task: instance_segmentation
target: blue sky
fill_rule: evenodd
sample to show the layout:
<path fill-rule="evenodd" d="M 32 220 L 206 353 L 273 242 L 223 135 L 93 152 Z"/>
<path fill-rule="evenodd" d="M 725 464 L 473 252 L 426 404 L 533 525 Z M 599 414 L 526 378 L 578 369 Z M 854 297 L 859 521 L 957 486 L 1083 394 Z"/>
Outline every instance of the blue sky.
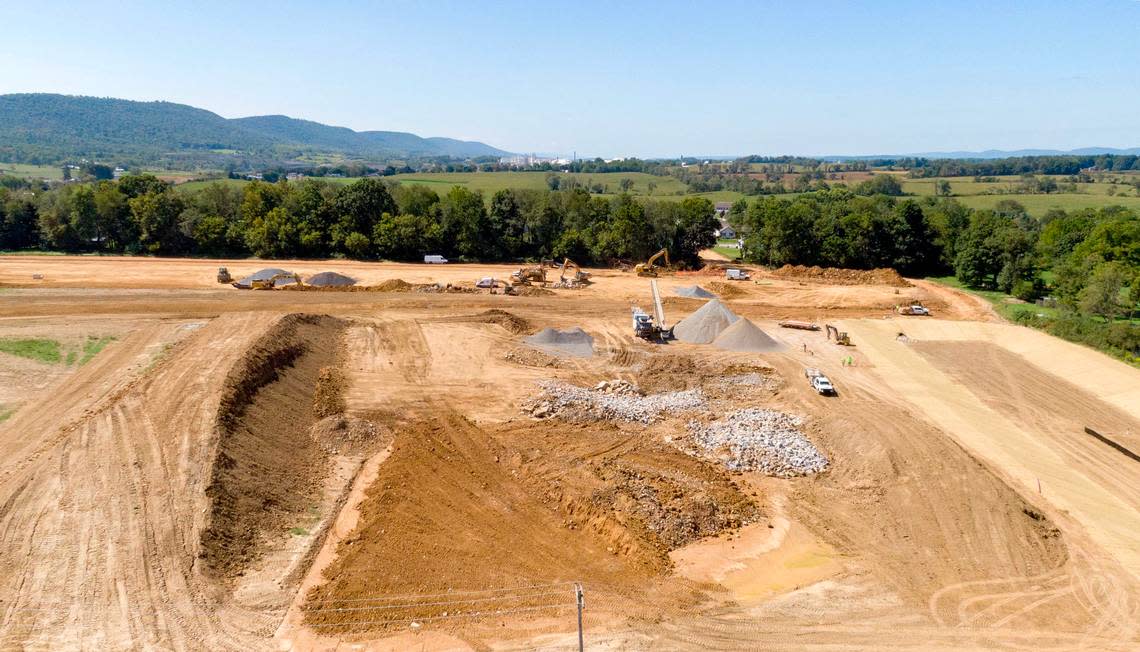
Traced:
<path fill-rule="evenodd" d="M 0 10 L 0 92 L 54 92 L 188 103 L 231 117 L 276 113 L 359 129 L 383 129 L 480 140 L 509 150 L 602 155 L 866 154 L 956 150 L 1140 146 L 1140 1 L 1107 0 L 1084 2 L 644 2 L 221 2 L 17 3 Z"/>

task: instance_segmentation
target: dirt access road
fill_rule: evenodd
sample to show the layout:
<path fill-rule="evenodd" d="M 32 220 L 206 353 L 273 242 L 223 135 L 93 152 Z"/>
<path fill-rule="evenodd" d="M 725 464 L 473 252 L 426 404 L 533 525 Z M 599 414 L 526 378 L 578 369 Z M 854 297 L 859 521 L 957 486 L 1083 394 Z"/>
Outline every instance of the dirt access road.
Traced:
<path fill-rule="evenodd" d="M 788 345 L 784 353 L 746 354 L 681 343 L 650 345 L 629 336 L 629 304 L 648 304 L 648 283 L 627 273 L 596 269 L 593 287 L 525 297 L 467 293 L 238 291 L 213 282 L 218 265 L 239 276 L 268 264 L 236 261 L 0 256 L 0 337 L 117 338 L 86 365 L 46 367 L 0 353 L 0 378 L 36 380 L 4 395 L 18 407 L 0 430 L 0 649 L 576 649 L 572 582 L 587 587 L 586 638 L 591 649 L 1073 649 L 1128 650 L 1140 647 L 1140 562 L 1135 545 L 1140 465 L 1082 433 L 1089 424 L 1139 449 L 1140 373 L 1088 350 L 998 322 L 983 304 L 939 286 L 837 285 L 754 272 L 753 282 L 723 285 L 719 274 L 675 274 L 660 279 L 672 321 L 703 304 L 672 296 L 675 288 L 699 284 L 719 292 L 727 305 Z M 790 480 L 727 472 L 717 459 L 688 455 L 685 423 L 750 406 L 805 416 L 805 433 L 831 460 L 826 473 Z M 616 377 L 659 391 L 698 389 L 709 403 L 709 413 L 667 415 L 653 423 L 533 421 L 519 411 L 545 379 L 587 386 Z M 374 285 L 393 280 L 469 285 L 478 276 L 506 277 L 512 268 L 489 265 L 439 266 L 287 261 L 272 264 L 304 274 L 333 269 Z M 556 358 L 523 345 L 522 336 L 544 327 L 581 327 L 594 338 L 594 357 Z M 785 331 L 774 324 L 785 317 L 835 323 L 853 335 L 854 350 L 827 343 L 822 332 Z M 804 365 L 822 367 L 838 383 L 839 397 L 817 397 L 802 381 Z M 890 317 L 893 304 L 923 299 L 939 319 Z M 766 378 L 762 385 L 725 385 L 722 379 L 745 368 Z"/>

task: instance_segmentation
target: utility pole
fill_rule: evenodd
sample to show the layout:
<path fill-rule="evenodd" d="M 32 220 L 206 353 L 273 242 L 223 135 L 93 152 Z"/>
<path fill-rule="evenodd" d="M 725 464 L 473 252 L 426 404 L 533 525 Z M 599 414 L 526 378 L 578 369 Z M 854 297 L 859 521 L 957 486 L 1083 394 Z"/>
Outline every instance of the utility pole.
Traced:
<path fill-rule="evenodd" d="M 581 584 L 577 583 L 574 585 L 577 608 L 578 634 L 579 652 L 584 652 L 583 620 L 584 598 L 584 592 Z"/>

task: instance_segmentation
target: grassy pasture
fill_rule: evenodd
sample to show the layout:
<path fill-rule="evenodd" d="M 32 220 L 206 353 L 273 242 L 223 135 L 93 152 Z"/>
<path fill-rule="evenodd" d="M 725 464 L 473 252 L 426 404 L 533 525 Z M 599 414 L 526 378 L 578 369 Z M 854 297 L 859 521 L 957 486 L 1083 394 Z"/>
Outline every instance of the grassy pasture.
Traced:
<path fill-rule="evenodd" d="M 903 182 L 904 191 L 912 195 L 931 196 L 935 194 L 935 184 L 942 179 L 949 181 L 953 197 L 966 206 L 977 209 L 992 208 L 1001 200 L 1012 200 L 1024 205 L 1029 213 L 1039 217 L 1055 208 L 1069 211 L 1113 205 L 1120 205 L 1140 210 L 1140 191 L 1130 184 L 1115 184 L 1102 182 L 1077 184 L 1077 193 L 1058 192 L 1047 194 L 985 194 L 991 192 L 1017 188 L 1021 177 L 1013 176 L 997 177 L 997 182 L 978 182 L 972 177 L 961 177 L 918 179 L 908 179 Z M 1065 183 L 1064 177 L 1054 176 L 1058 183 Z"/>
<path fill-rule="evenodd" d="M 4 163 L 0 163 L 0 174 L 30 179 L 41 179 L 62 180 L 62 166 L 30 165 L 26 164 Z"/>

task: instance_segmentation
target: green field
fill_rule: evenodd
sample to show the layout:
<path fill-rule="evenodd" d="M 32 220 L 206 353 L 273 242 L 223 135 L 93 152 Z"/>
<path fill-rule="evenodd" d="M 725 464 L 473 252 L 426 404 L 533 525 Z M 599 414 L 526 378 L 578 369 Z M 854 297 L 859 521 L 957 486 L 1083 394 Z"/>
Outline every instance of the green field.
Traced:
<path fill-rule="evenodd" d="M 0 174 L 31 179 L 39 179 L 62 180 L 62 166 L 53 166 L 33 165 L 9 163 L 0 163 Z"/>
<path fill-rule="evenodd" d="M 1076 184 L 1077 193 L 1059 192 L 1047 194 L 986 194 L 1016 189 L 1020 182 L 1020 177 L 1014 176 L 997 177 L 997 182 L 978 182 L 972 177 L 931 178 L 927 179 L 908 179 L 903 181 L 904 192 L 920 196 L 934 196 L 936 182 L 944 180 L 950 181 L 952 196 L 966 206 L 977 209 L 994 207 L 999 201 L 1012 200 L 1024 205 L 1030 214 L 1041 217 L 1051 209 L 1057 208 L 1069 211 L 1113 205 L 1120 205 L 1133 208 L 1140 208 L 1140 191 L 1130 184 L 1116 184 L 1100 182 Z M 1067 183 L 1064 176 L 1052 176 L 1060 184 Z M 1110 196 L 1110 190 L 1116 194 Z"/>

